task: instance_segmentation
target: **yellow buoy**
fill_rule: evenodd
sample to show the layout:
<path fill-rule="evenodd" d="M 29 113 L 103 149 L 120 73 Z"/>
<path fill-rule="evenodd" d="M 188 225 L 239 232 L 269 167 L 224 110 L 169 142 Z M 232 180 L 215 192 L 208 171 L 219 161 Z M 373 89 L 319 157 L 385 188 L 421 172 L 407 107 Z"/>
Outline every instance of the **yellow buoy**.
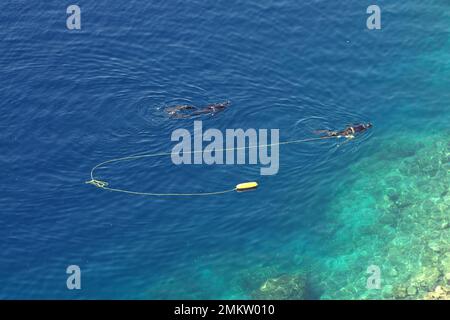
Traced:
<path fill-rule="evenodd" d="M 244 182 L 246 183 L 241 183 L 236 186 L 236 191 L 245 191 L 257 188 L 258 187 L 258 183 L 256 182 Z"/>

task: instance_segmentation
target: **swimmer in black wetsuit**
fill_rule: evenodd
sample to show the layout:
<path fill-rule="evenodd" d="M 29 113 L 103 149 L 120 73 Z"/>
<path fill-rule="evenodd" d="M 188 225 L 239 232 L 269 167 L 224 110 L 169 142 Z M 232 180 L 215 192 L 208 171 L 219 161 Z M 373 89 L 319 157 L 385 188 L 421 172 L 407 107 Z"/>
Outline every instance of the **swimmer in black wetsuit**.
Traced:
<path fill-rule="evenodd" d="M 224 110 L 230 105 L 230 101 L 223 101 L 225 102 L 210 104 L 205 107 L 198 110 L 196 107 L 189 105 L 179 105 L 165 109 L 165 110 L 170 117 L 177 118 L 188 118 L 199 115 L 207 114 L 214 115 Z"/>
<path fill-rule="evenodd" d="M 193 106 L 189 105 L 177 105 L 173 107 L 166 108 L 165 111 L 170 117 L 179 118 L 187 117 L 187 114 L 184 112 L 187 110 L 193 110 L 197 109 Z"/>
<path fill-rule="evenodd" d="M 315 131 L 315 133 L 320 134 L 325 134 L 324 138 L 325 137 L 334 137 L 339 138 L 344 137 L 348 139 L 353 139 L 355 136 L 355 134 L 361 134 L 373 126 L 370 122 L 366 124 L 360 124 L 347 126 L 346 128 L 340 131 L 324 130 L 319 130 Z"/>

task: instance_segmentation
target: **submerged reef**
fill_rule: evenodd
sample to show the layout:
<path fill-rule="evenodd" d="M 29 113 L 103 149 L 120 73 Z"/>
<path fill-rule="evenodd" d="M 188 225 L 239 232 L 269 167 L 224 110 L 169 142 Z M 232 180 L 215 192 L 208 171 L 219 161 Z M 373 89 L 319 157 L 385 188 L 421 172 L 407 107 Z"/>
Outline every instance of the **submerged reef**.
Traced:
<path fill-rule="evenodd" d="M 306 273 L 301 271 L 288 271 L 279 265 L 272 264 L 268 265 L 257 265 L 241 270 L 235 279 L 236 283 L 232 284 L 240 287 L 243 290 L 245 298 L 261 300 L 302 300 L 307 299 L 311 296 L 311 292 L 308 292 L 307 279 Z"/>
<path fill-rule="evenodd" d="M 447 135 L 418 137 L 398 137 L 389 141 L 376 141 L 379 150 L 369 157 L 361 159 L 350 167 L 350 176 L 357 178 L 346 184 L 337 194 L 326 219 L 340 227 L 333 236 L 333 240 L 327 251 L 336 253 L 326 259 L 322 268 L 328 270 L 328 275 L 324 272 L 319 284 L 325 292 L 321 299 L 443 299 L 449 295 L 450 261 L 450 145 Z M 368 276 L 366 270 L 370 264 L 380 267 L 381 289 L 367 289 L 366 285 Z"/>
<path fill-rule="evenodd" d="M 306 298 L 306 279 L 304 275 L 298 274 L 290 275 L 286 274 L 276 278 L 271 278 L 267 280 L 256 290 L 252 294 L 252 298 L 260 300 L 302 300 Z"/>
<path fill-rule="evenodd" d="M 392 140 L 373 139 L 369 157 L 360 158 L 346 169 L 345 176 L 326 210 L 322 223 L 331 232 L 319 233 L 320 256 L 313 250 L 309 254 L 304 246 L 300 251 L 306 262 L 292 267 L 256 267 L 240 275 L 240 286 L 249 298 L 260 299 L 449 299 L 450 295 L 450 144 L 447 134 L 417 136 L 397 136 Z M 380 271 L 380 287 L 368 288 L 369 266 L 377 266 Z M 314 270 L 305 277 L 301 270 Z"/>

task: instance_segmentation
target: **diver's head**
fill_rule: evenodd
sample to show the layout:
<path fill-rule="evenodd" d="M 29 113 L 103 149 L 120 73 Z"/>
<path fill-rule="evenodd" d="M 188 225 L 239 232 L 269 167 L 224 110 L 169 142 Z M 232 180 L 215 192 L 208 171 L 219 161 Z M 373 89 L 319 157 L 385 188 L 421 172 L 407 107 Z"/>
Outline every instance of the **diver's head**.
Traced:
<path fill-rule="evenodd" d="M 363 126 L 366 128 L 371 128 L 373 126 L 372 123 L 369 122 Z"/>

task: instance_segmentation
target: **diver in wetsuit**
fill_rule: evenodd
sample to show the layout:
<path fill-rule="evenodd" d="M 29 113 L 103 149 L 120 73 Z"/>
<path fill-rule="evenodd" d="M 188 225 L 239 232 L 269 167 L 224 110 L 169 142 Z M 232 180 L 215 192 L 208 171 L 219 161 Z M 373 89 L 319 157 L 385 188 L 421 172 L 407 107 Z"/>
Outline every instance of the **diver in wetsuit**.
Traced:
<path fill-rule="evenodd" d="M 315 131 L 315 133 L 320 134 L 325 134 L 324 138 L 325 137 L 334 137 L 339 138 L 344 137 L 348 139 L 352 139 L 356 136 L 354 135 L 362 133 L 372 127 L 372 125 L 370 122 L 365 124 L 350 125 L 348 126 L 344 129 L 340 131 L 326 130 L 319 130 Z"/>
<path fill-rule="evenodd" d="M 185 111 L 188 110 L 193 110 L 197 109 L 193 106 L 189 105 L 177 105 L 173 107 L 166 108 L 165 111 L 170 117 L 181 118 L 186 116 Z"/>
<path fill-rule="evenodd" d="M 165 109 L 165 110 L 170 117 L 177 118 L 188 118 L 199 115 L 206 114 L 214 115 L 217 113 L 222 111 L 230 105 L 230 101 L 223 101 L 225 102 L 210 104 L 203 108 L 197 110 L 197 108 L 193 106 L 189 105 L 179 105 Z"/>

